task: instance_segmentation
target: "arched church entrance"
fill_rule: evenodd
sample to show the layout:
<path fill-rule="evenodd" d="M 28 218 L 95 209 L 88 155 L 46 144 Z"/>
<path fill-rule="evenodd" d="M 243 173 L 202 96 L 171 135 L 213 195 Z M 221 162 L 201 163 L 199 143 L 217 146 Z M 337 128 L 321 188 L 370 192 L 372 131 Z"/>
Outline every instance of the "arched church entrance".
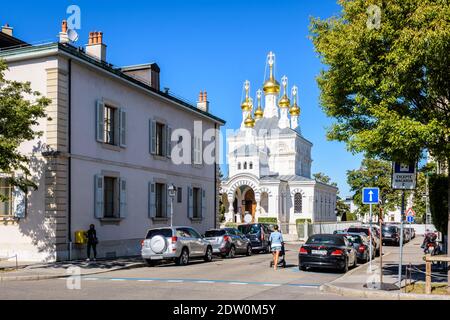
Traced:
<path fill-rule="evenodd" d="M 254 190 L 249 187 L 245 190 L 243 203 L 244 211 L 244 218 L 246 214 L 250 214 L 252 217 L 252 222 L 255 222 L 256 208 L 257 205 Z"/>

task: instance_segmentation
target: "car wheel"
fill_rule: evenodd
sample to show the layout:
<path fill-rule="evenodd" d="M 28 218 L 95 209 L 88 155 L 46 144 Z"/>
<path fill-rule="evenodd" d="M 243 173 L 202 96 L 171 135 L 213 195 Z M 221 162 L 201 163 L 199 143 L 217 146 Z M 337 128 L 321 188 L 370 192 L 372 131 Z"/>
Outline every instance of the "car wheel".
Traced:
<path fill-rule="evenodd" d="M 354 259 L 353 268 L 356 268 L 357 266 L 357 258 L 355 257 Z"/>
<path fill-rule="evenodd" d="M 180 257 L 175 260 L 176 264 L 180 266 L 185 265 L 187 265 L 189 262 L 189 253 L 187 249 L 185 248 L 184 248 L 181 253 Z"/>
<path fill-rule="evenodd" d="M 232 245 L 228 253 L 227 257 L 230 259 L 234 258 L 236 253 L 235 247 L 233 246 Z"/>
<path fill-rule="evenodd" d="M 348 263 L 348 259 L 346 259 L 345 262 L 344 266 L 341 270 L 342 273 L 347 273 L 349 269 Z"/>
<path fill-rule="evenodd" d="M 299 266 L 299 270 L 303 271 L 307 271 L 307 268 L 304 266 Z"/>
<path fill-rule="evenodd" d="M 208 247 L 206 251 L 206 253 L 204 259 L 205 262 L 211 262 L 213 258 L 213 253 L 211 247 Z"/>
<path fill-rule="evenodd" d="M 246 256 L 251 256 L 252 254 L 252 248 L 249 244 L 247 247 Z"/>

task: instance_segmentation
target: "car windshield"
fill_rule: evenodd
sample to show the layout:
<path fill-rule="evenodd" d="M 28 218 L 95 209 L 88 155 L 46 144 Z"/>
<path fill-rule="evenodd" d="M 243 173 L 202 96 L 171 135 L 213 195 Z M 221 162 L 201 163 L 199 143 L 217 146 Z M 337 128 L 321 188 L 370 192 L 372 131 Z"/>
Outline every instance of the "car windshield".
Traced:
<path fill-rule="evenodd" d="M 336 236 L 318 235 L 317 235 L 309 238 L 306 244 L 325 244 L 340 245 L 344 245 L 344 239 Z"/>
<path fill-rule="evenodd" d="M 155 236 L 159 235 L 167 238 L 168 237 L 172 237 L 172 231 L 173 230 L 165 228 L 167 229 L 155 229 L 149 230 L 147 234 L 146 239 L 150 239 L 154 237 Z"/>
<path fill-rule="evenodd" d="M 396 231 L 396 227 L 392 226 L 383 226 L 383 231 L 386 232 L 394 232 Z"/>
<path fill-rule="evenodd" d="M 240 231 L 244 234 L 256 234 L 261 231 L 260 225 L 256 224 L 252 224 L 254 225 L 242 225 L 238 227 L 239 231 Z"/>
<path fill-rule="evenodd" d="M 348 232 L 355 233 L 364 233 L 368 236 L 370 235 L 369 230 L 368 228 L 350 228 L 349 227 Z"/>
<path fill-rule="evenodd" d="M 347 240 L 351 242 L 351 243 L 355 243 L 360 244 L 362 243 L 362 240 L 360 236 L 356 235 L 346 235 Z"/>
<path fill-rule="evenodd" d="M 205 237 L 219 237 L 225 235 L 225 230 L 210 230 L 205 232 Z"/>

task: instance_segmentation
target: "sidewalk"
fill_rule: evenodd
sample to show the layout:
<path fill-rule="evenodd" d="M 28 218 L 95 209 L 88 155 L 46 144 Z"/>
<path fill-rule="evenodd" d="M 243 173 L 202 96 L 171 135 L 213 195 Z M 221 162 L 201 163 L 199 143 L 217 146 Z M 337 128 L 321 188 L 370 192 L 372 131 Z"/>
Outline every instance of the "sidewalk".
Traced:
<path fill-rule="evenodd" d="M 19 264 L 19 269 L 15 271 L 15 261 L 2 261 L 0 264 L 0 281 L 25 281 L 51 279 L 71 276 L 74 273 L 68 268 L 78 267 L 77 272 L 79 271 L 81 276 L 104 273 L 118 270 L 138 268 L 146 266 L 141 257 L 131 257 L 129 258 L 119 258 L 112 260 L 97 260 L 96 262 L 78 261 L 29 264 L 24 263 Z"/>
<path fill-rule="evenodd" d="M 385 253 L 383 256 L 383 290 L 375 289 L 380 287 L 380 261 L 377 257 L 372 263 L 372 272 L 370 272 L 368 263 L 350 271 L 341 277 L 321 287 L 321 291 L 336 293 L 344 296 L 353 297 L 365 297 L 371 299 L 387 299 L 391 300 L 406 299 L 429 299 L 450 300 L 450 296 L 436 295 L 407 294 L 400 290 L 398 284 L 398 271 L 399 251 L 399 247 L 383 247 Z M 405 274 L 406 266 L 411 265 L 412 269 L 411 282 L 420 282 L 425 280 L 425 263 L 423 260 L 423 252 L 420 246 L 424 237 L 418 236 L 403 247 L 403 274 Z M 432 275 L 432 282 L 439 282 L 444 283 L 447 281 L 445 277 L 446 273 L 442 273 L 437 267 L 433 266 Z M 401 286 L 403 288 L 406 282 L 404 277 Z"/>

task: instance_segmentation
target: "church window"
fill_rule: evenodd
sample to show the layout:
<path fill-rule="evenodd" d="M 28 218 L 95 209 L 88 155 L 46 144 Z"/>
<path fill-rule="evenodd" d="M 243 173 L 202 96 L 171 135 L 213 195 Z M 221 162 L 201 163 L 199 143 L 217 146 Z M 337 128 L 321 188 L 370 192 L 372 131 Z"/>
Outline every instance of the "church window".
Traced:
<path fill-rule="evenodd" d="M 240 161 L 238 164 L 238 170 L 241 170 L 241 166 L 242 168 Z"/>
<path fill-rule="evenodd" d="M 296 193 L 294 197 L 294 212 L 297 213 L 302 213 L 302 194 L 300 193 Z"/>
<path fill-rule="evenodd" d="M 250 162 L 249 167 L 250 170 L 254 169 L 253 168 L 253 164 L 254 163 Z"/>
<path fill-rule="evenodd" d="M 244 170 L 248 169 L 247 168 L 247 162 L 244 162 Z"/>

